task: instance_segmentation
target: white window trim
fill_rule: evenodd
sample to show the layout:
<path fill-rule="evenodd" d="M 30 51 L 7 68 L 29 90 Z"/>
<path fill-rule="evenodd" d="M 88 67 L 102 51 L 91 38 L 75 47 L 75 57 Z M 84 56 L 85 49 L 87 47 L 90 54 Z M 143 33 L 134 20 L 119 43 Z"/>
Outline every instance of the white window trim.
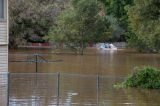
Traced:
<path fill-rule="evenodd" d="M 7 8 L 7 4 L 6 0 L 3 0 L 3 18 L 0 18 L 0 22 L 4 22 L 7 21 L 6 18 L 6 13 L 5 13 Z"/>

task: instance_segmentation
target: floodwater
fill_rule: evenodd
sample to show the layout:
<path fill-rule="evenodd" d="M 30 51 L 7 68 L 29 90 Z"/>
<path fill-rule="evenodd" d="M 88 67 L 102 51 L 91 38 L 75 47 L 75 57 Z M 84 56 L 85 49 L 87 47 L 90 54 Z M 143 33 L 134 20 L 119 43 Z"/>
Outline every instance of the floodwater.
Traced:
<path fill-rule="evenodd" d="M 127 50 L 111 51 L 98 50 L 92 49 L 86 50 L 84 56 L 72 54 L 59 53 L 61 54 L 56 54 L 52 51 L 46 50 L 33 50 L 27 49 L 29 50 L 21 50 L 11 51 L 9 57 L 9 61 L 30 60 L 35 60 L 35 56 L 33 56 L 33 53 L 42 53 L 44 54 L 39 56 L 41 57 L 38 57 L 38 60 L 43 60 L 43 59 L 47 61 L 57 60 L 61 60 L 63 61 L 54 62 L 46 63 L 48 62 L 38 63 L 37 68 L 38 72 L 43 73 L 54 73 L 58 72 L 65 73 L 76 74 L 95 75 L 100 74 L 98 75 L 111 76 L 125 76 L 133 72 L 134 67 L 141 66 L 150 66 L 159 67 L 160 69 L 160 55 L 156 54 L 145 54 L 139 53 L 132 51 Z M 15 73 L 33 73 L 36 71 L 36 67 L 35 63 L 25 62 L 10 62 L 9 65 L 9 71 Z"/>
<path fill-rule="evenodd" d="M 113 88 L 114 83 L 122 82 L 127 75 L 133 72 L 133 68 L 136 66 L 143 66 L 145 65 L 160 68 L 160 55 L 156 54 L 143 54 L 128 50 L 108 51 L 101 51 L 90 49 L 85 51 L 85 55 L 82 56 L 80 55 L 61 53 L 53 53 L 53 51 L 45 50 L 22 50 L 10 51 L 9 60 L 10 61 L 9 66 L 9 70 L 10 72 L 8 81 L 9 85 L 6 85 L 8 76 L 7 74 L 3 74 L 0 78 L 4 80 L 3 82 L 1 79 L 0 92 L 0 99 L 0 105 L 8 102 L 9 106 L 160 106 L 160 90 L 141 89 L 137 88 L 119 89 Z M 37 69 L 38 73 L 36 75 L 36 63 L 29 62 L 29 60 L 34 60 L 37 58 L 33 54 L 35 53 L 43 53 L 43 55 L 38 56 L 37 59 L 40 63 L 37 64 Z M 63 60 L 61 61 L 51 62 L 54 60 Z M 31 55 L 26 55 L 27 52 Z M 7 95 L 7 88 L 9 88 Z M 23 61 L 28 61 L 27 63 Z M 50 61 L 48 64 L 47 61 Z"/>
<path fill-rule="evenodd" d="M 160 90 L 128 89 L 117 89 L 113 88 L 113 84 L 123 81 L 121 77 L 101 77 L 97 78 L 96 76 L 81 75 L 71 74 L 60 74 L 59 81 L 58 80 L 58 75 L 56 74 L 48 74 L 41 73 L 37 74 L 11 74 L 10 81 L 10 91 L 9 106 L 159 106 L 160 102 Z"/>

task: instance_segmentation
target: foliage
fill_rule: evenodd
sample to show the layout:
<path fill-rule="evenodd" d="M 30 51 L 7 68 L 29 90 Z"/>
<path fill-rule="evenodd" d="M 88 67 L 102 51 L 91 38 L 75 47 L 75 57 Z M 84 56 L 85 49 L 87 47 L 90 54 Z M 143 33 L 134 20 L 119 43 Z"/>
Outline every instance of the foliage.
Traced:
<path fill-rule="evenodd" d="M 69 5 L 67 9 L 63 11 L 57 19 L 56 25 L 53 26 L 50 30 L 49 35 L 48 33 L 48 38 L 54 41 L 55 42 L 62 42 L 66 44 L 71 47 L 76 48 L 82 54 L 83 54 L 83 50 L 85 46 L 86 43 L 91 42 L 95 42 L 99 41 L 100 35 L 105 35 L 105 32 L 107 28 L 108 24 L 107 22 L 101 13 L 102 9 L 101 8 L 102 6 L 100 2 L 93 0 L 71 0 L 71 2 L 69 2 Z"/>
<path fill-rule="evenodd" d="M 41 37 L 45 36 L 48 32 L 49 28 L 54 24 L 55 20 L 55 19 L 61 10 L 62 7 L 60 1 L 64 1 L 63 0 L 59 0 L 59 2 L 58 2 L 55 0 L 17 0 L 9 0 L 9 21 L 9 30 L 10 40 L 12 40 L 16 38 L 23 38 L 26 40 L 31 40 L 29 39 L 33 36 L 37 36 Z"/>
<path fill-rule="evenodd" d="M 111 23 L 113 31 L 113 41 L 117 41 L 116 39 L 118 38 L 120 41 L 122 36 L 124 38 L 121 40 L 125 41 L 126 37 L 126 35 L 129 29 L 128 28 L 128 17 L 126 7 L 133 4 L 133 0 L 99 0 L 101 1 L 105 4 L 106 12 L 106 17 L 112 17 L 109 20 L 110 24 Z"/>
<path fill-rule="evenodd" d="M 123 87 L 121 88 L 126 87 L 138 87 L 143 88 L 156 89 L 160 89 L 160 70 L 150 67 L 145 67 L 143 68 L 136 68 L 134 73 L 128 77 L 125 81 L 120 84 L 115 85 L 115 87 Z"/>
<path fill-rule="evenodd" d="M 130 37 L 129 42 L 132 47 L 136 48 L 141 51 L 146 52 L 159 52 L 160 50 L 160 10 L 160 1 L 158 0 L 134 0 L 134 5 L 130 7 L 128 7 L 128 14 L 130 23 L 129 26 L 131 29 L 132 33 L 134 33 L 133 36 Z"/>

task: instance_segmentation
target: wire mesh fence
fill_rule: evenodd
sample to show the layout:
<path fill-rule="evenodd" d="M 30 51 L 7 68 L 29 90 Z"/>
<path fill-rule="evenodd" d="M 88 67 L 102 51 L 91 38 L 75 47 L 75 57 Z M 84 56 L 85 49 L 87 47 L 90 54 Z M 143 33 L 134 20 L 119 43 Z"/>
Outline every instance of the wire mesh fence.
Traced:
<path fill-rule="evenodd" d="M 74 74 L 60 73 L 13 73 L 7 74 L 9 73 L 3 73 L 5 74 L 0 74 L 0 106 L 116 106 L 123 105 L 121 106 L 135 105 L 133 106 L 142 105 L 149 106 L 153 105 L 158 106 L 160 103 L 159 98 L 160 100 L 160 96 L 158 95 L 159 91 L 160 90 L 144 90 L 129 88 L 131 89 L 116 89 L 112 86 L 116 83 L 120 82 L 125 78 L 123 77 L 105 76 L 83 75 Z M 152 100 L 153 97 L 157 97 L 153 99 Z"/>

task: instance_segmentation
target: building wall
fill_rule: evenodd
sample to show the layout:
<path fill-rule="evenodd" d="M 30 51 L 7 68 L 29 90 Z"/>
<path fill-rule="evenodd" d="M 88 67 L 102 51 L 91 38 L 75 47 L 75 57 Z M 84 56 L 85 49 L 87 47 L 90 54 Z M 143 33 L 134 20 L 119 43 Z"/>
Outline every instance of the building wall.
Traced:
<path fill-rule="evenodd" d="M 8 0 L 4 0 L 4 11 L 3 18 L 1 15 L 0 22 L 0 93 L 1 91 L 0 96 L 0 106 L 8 106 L 7 103 L 8 99 L 7 101 L 8 91 L 7 93 L 8 85 L 8 79 L 7 75 L 8 71 Z"/>
<path fill-rule="evenodd" d="M 8 72 L 8 11 L 7 13 L 8 9 L 8 1 L 6 0 L 4 0 L 4 16 L 3 20 L 1 17 L 0 22 L 0 73 L 4 72 Z"/>
<path fill-rule="evenodd" d="M 0 73 L 3 72 L 8 72 L 8 47 L 6 45 L 4 46 L 1 45 L 0 48 Z"/>
<path fill-rule="evenodd" d="M 0 21 L 0 45 L 7 45 L 8 43 L 7 30 L 8 29 L 7 26 L 7 22 L 5 21 Z"/>

